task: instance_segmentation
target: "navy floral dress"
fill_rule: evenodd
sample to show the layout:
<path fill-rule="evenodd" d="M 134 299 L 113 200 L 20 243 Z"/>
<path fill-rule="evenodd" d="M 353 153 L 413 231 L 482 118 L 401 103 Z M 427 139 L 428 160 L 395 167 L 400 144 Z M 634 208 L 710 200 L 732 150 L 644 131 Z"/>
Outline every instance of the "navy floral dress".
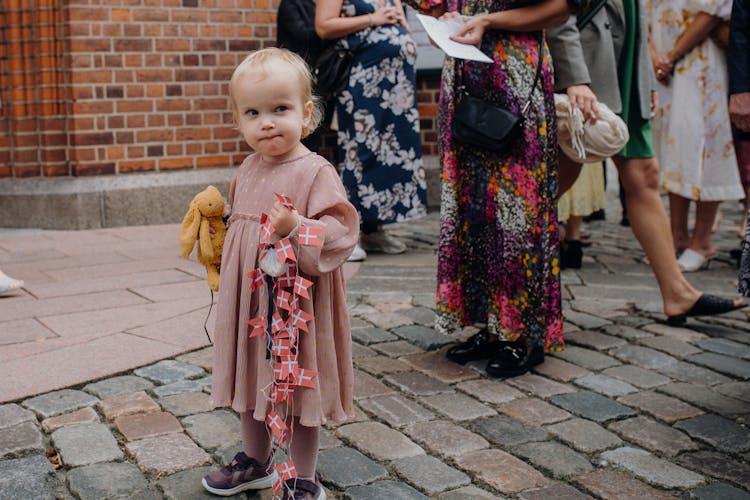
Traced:
<path fill-rule="evenodd" d="M 418 218 L 426 214 L 426 188 L 421 152 L 417 106 L 415 70 L 416 48 L 414 41 L 402 25 L 384 25 L 365 29 L 345 37 L 338 42 L 354 50 L 355 55 L 348 87 L 338 95 L 337 108 L 339 157 L 341 164 L 342 178 L 351 202 L 358 210 L 362 226 L 373 230 L 380 225 Z M 343 0 L 341 15 L 351 17 L 375 12 L 378 7 L 377 0 Z"/>

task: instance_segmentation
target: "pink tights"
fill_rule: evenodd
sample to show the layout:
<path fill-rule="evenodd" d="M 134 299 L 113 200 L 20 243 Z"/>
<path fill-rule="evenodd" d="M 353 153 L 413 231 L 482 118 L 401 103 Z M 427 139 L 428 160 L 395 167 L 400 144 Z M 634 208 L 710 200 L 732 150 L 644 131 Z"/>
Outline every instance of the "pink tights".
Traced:
<path fill-rule="evenodd" d="M 293 461 L 299 477 L 303 479 L 314 480 L 316 467 L 319 442 L 319 427 L 307 427 L 300 425 L 298 417 L 294 417 L 291 443 L 289 447 L 289 453 Z M 270 435 L 265 423 L 254 419 L 251 412 L 240 413 L 242 433 L 243 450 L 247 456 L 253 458 L 257 461 L 263 463 L 270 457 L 272 445 Z M 287 420 L 287 425 L 291 424 Z"/>

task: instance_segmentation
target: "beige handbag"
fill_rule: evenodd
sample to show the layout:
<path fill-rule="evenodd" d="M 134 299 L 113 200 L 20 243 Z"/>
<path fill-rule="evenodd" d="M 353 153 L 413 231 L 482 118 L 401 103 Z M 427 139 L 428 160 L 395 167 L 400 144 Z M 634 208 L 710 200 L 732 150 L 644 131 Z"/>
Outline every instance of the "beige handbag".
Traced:
<path fill-rule="evenodd" d="M 555 94 L 555 105 L 558 122 L 558 143 L 564 154 L 574 161 L 581 163 L 588 163 L 601 161 L 614 155 L 620 151 L 629 140 L 627 127 L 623 120 L 602 103 L 597 103 L 599 116 L 596 123 L 584 122 L 583 114 L 578 108 L 572 109 L 566 94 Z"/>

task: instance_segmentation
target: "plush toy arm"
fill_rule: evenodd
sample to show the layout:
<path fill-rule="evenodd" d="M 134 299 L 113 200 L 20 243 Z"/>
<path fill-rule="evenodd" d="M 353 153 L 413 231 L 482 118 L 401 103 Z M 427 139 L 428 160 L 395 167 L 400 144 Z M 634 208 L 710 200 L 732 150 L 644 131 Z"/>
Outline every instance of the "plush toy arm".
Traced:
<path fill-rule="evenodd" d="M 180 250 L 181 254 L 184 258 L 188 258 L 195 244 L 195 242 L 198 237 L 198 233 L 201 220 L 201 215 L 196 206 L 191 206 L 183 219 L 180 237 Z"/>
<path fill-rule="evenodd" d="M 214 258 L 214 251 L 211 239 L 210 228 L 210 224 L 208 219 L 204 218 L 200 223 L 199 236 L 199 243 L 201 252 L 204 258 L 209 260 Z"/>

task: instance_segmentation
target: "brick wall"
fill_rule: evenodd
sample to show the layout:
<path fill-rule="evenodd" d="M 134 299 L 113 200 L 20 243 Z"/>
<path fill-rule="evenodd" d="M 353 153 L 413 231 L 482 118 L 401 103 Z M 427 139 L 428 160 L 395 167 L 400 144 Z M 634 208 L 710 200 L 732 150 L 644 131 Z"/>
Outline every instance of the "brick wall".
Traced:
<path fill-rule="evenodd" d="M 233 69 L 250 50 L 274 45 L 277 0 L 5 0 L 9 8 L 0 12 L 0 65 L 2 113 L 0 124 L 0 177 L 122 174 L 231 166 L 247 155 L 247 148 L 232 128 L 226 85 Z M 424 154 L 436 154 L 435 112 L 439 78 L 429 74 L 418 83 Z M 329 155 L 335 148 L 335 138 L 329 135 L 323 141 Z"/>

